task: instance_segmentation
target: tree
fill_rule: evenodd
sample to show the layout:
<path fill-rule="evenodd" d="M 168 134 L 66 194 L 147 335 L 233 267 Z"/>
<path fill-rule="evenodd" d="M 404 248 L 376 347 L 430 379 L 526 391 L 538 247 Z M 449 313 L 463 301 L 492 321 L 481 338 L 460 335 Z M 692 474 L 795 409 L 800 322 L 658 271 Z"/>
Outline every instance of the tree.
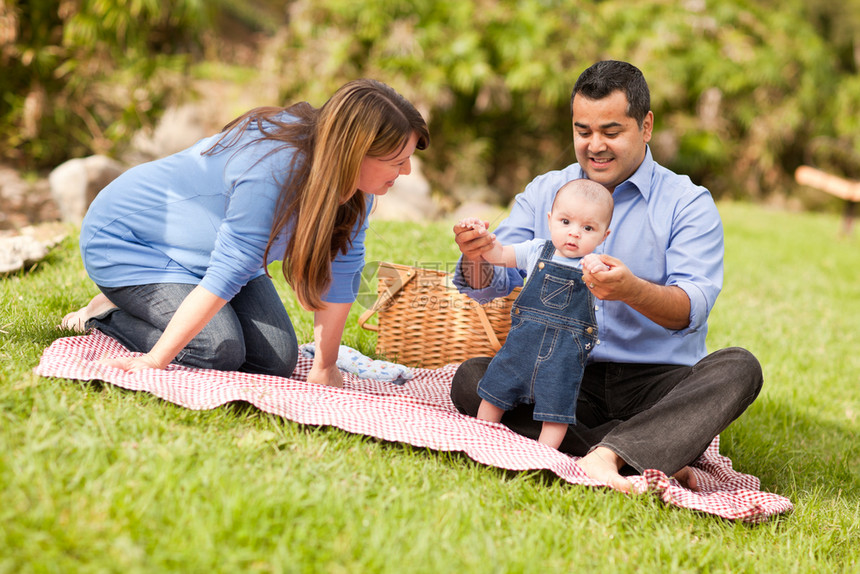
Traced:
<path fill-rule="evenodd" d="M 829 117 L 829 106 L 822 106 L 821 93 L 836 86 L 836 61 L 826 42 L 808 21 L 801 2 L 773 10 L 749 0 L 724 0 L 720 2 L 663 0 L 581 2 L 577 0 L 476 0 L 471 2 L 383 0 L 298 0 L 292 4 L 289 27 L 277 38 L 269 75 L 281 78 L 285 100 L 301 95 L 320 100 L 345 80 L 365 74 L 393 84 L 429 113 L 433 144 L 426 156 L 435 187 L 446 192 L 487 182 L 498 192 L 496 199 L 507 200 L 536 174 L 572 162 L 569 96 L 577 75 L 598 59 L 626 59 L 641 68 L 650 82 L 657 127 L 653 149 L 658 160 L 710 187 L 715 195 L 764 197 L 785 186 L 811 138 L 829 129 L 815 119 Z M 855 115 L 843 116 L 846 132 L 852 128 Z"/>
<path fill-rule="evenodd" d="M 348 0 L 298 0 L 291 5 L 289 24 L 271 44 L 272 52 L 265 60 L 273 64 L 262 73 L 282 80 L 281 91 L 285 102 L 300 97 L 319 104 L 338 86 L 352 77 L 369 76 L 386 81 L 415 103 L 428 116 L 434 145 L 424 155 L 426 170 L 436 189 L 461 200 L 457 190 L 473 193 L 488 183 L 503 193 L 494 200 L 512 196 L 538 171 L 563 166 L 571 160 L 569 98 L 575 76 L 597 55 L 595 50 L 578 31 L 589 10 L 572 1 L 548 0 L 451 2 L 434 0 L 419 3 L 402 0 L 369 0 L 359 3 Z"/>
<path fill-rule="evenodd" d="M 131 136 L 134 130 L 155 118 L 184 85 L 190 50 L 198 43 L 200 31 L 208 25 L 211 15 L 204 3 L 193 0 L 27 0 L 4 0 L 0 12 L 0 64 L 3 68 L 0 105 L 0 159 L 27 168 L 50 167 L 68 158 L 87 153 L 109 153 Z"/>
<path fill-rule="evenodd" d="M 361 0 L 213 0 L 4 0 L 0 12 L 0 158 L 32 166 L 50 166 L 68 157 L 94 151 L 112 152 L 181 93 L 190 61 L 208 55 L 205 38 L 221 44 L 218 25 L 226 15 L 269 36 L 260 56 L 260 75 L 277 83 L 283 104 L 303 98 L 318 106 L 345 81 L 367 75 L 389 83 L 419 106 L 428 118 L 434 143 L 423 157 L 434 190 L 457 201 L 473 198 L 507 201 L 535 175 L 573 162 L 569 101 L 571 88 L 582 69 L 600 59 L 626 59 L 641 68 L 649 82 L 657 125 L 651 149 L 660 162 L 710 188 L 717 197 L 764 197 L 793 190 L 792 172 L 800 163 L 811 163 L 849 177 L 860 177 L 860 122 L 856 112 L 860 98 L 860 44 L 854 23 L 860 21 L 860 0 L 833 3 L 822 0 L 506 0 Z"/>

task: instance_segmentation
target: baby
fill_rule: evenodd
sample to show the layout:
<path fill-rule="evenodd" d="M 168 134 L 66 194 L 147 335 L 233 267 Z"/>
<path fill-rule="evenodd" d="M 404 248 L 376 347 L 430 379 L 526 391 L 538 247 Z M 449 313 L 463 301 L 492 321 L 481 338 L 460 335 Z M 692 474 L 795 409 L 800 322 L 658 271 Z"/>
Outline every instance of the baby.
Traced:
<path fill-rule="evenodd" d="M 526 282 L 511 309 L 511 329 L 503 346 L 492 360 L 478 387 L 478 393 L 482 400 L 477 417 L 484 420 L 499 422 L 504 412 L 521 403 L 534 403 L 534 419 L 543 421 L 539 441 L 555 448 L 559 447 L 569 424 L 574 424 L 578 394 L 587 356 L 598 339 L 593 296 L 583 281 L 582 267 L 593 275 L 609 269 L 593 250 L 608 237 L 614 204 L 611 193 L 601 185 L 588 179 L 570 180 L 558 190 L 548 217 L 551 240 L 535 239 L 512 245 L 503 245 L 495 238 L 491 248 L 481 256 L 491 264 L 523 269 L 528 273 Z M 482 230 L 488 227 L 475 217 L 460 221 L 461 226 Z"/>

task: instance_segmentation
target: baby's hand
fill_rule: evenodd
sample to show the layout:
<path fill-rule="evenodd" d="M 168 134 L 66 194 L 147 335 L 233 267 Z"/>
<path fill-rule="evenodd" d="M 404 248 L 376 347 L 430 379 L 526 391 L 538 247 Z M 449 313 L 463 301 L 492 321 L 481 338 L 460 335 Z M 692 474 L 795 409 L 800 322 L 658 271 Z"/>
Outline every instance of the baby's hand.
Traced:
<path fill-rule="evenodd" d="M 487 229 L 487 224 L 478 218 L 472 217 L 468 217 L 461 220 L 458 225 L 467 228 L 472 229 L 483 230 Z"/>
<path fill-rule="evenodd" d="M 597 254 L 591 253 L 582 257 L 582 268 L 592 274 L 603 271 L 608 271 L 609 267 L 604 263 Z"/>

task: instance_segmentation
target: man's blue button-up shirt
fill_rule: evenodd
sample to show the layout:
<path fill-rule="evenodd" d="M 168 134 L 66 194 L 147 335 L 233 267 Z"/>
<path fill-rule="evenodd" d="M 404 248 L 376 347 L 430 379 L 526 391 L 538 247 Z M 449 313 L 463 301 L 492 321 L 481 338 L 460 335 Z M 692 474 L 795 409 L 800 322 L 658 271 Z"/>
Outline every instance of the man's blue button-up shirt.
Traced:
<path fill-rule="evenodd" d="M 654 162 L 649 148 L 641 165 L 631 177 L 616 187 L 613 193 L 615 205 L 608 238 L 595 250 L 620 259 L 636 276 L 659 285 L 676 285 L 688 294 L 691 306 L 689 326 L 681 330 L 671 330 L 656 324 L 622 302 L 596 300 L 596 314 L 601 341 L 591 352 L 590 361 L 602 362 L 647 363 L 693 365 L 706 355 L 707 318 L 722 287 L 724 246 L 722 224 L 715 204 L 708 190 L 692 183 L 688 177 L 676 174 Z M 493 232 L 505 246 L 534 238 L 550 238 L 547 214 L 550 210 L 556 192 L 566 181 L 586 177 L 579 164 L 573 164 L 561 170 L 549 172 L 534 179 L 516 199 L 510 214 Z M 507 294 L 522 282 L 522 275 L 515 269 L 495 267 L 492 282 L 484 289 L 471 289 L 465 284 L 458 264 L 454 280 L 460 291 L 483 303 Z"/>

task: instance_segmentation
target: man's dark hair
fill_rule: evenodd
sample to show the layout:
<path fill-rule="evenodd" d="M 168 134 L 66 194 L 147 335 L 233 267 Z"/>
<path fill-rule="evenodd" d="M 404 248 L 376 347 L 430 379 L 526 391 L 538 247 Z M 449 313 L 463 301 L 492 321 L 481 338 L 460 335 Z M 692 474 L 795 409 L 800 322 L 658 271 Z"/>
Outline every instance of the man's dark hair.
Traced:
<path fill-rule="evenodd" d="M 576 95 L 580 94 L 586 98 L 594 100 L 602 99 L 619 90 L 625 93 L 628 102 L 627 115 L 635 119 L 641 129 L 645 118 L 650 109 L 650 92 L 646 81 L 641 71 L 633 65 L 626 62 L 613 60 L 605 60 L 593 64 L 580 75 L 576 82 L 571 95 L 571 106 Z"/>

